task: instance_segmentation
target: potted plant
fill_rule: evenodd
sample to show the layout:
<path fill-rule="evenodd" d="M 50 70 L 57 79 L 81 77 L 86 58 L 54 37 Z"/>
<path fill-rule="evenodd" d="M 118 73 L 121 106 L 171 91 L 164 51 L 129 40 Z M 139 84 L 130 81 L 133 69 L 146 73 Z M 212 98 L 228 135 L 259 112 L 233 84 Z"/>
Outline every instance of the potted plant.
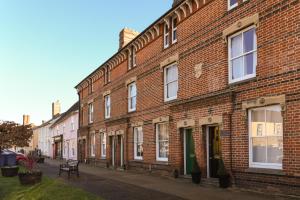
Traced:
<path fill-rule="evenodd" d="M 32 156 L 28 156 L 28 157 L 20 161 L 21 166 L 23 167 L 21 171 L 18 175 L 19 176 L 19 180 L 22 186 L 23 185 L 33 185 L 37 183 L 40 183 L 42 178 L 42 172 L 37 168 L 36 159 Z"/>
<path fill-rule="evenodd" d="M 193 183 L 198 184 L 201 182 L 201 171 L 196 158 L 195 159 L 193 165 L 193 167 L 191 173 Z"/>
<path fill-rule="evenodd" d="M 227 172 L 225 167 L 224 162 L 221 158 L 219 161 L 219 165 L 218 169 L 217 174 L 219 177 L 219 186 L 222 188 L 228 188 L 230 185 L 230 176 L 228 172 Z"/>

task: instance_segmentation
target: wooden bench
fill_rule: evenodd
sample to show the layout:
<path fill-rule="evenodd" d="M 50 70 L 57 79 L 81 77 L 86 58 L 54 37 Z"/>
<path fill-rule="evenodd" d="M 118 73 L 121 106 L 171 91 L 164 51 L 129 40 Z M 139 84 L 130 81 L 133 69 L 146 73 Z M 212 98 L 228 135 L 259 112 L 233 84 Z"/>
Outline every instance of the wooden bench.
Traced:
<path fill-rule="evenodd" d="M 61 164 L 60 167 L 59 172 L 59 176 L 60 176 L 62 172 L 67 172 L 68 174 L 68 179 L 70 178 L 70 174 L 72 174 L 76 173 L 78 178 L 79 176 L 79 161 L 75 160 L 69 160 L 65 163 L 67 164 Z"/>

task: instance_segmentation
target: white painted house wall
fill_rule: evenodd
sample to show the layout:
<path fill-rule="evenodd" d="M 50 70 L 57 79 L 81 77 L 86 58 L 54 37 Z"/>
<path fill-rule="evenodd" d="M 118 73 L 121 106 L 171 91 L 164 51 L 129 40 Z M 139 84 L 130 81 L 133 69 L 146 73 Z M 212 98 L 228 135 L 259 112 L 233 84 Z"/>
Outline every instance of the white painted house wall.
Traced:
<path fill-rule="evenodd" d="M 53 137 L 58 136 L 62 134 L 63 136 L 63 159 L 68 160 L 68 159 L 77 160 L 77 141 L 78 121 L 78 117 L 79 115 L 78 110 L 69 114 L 61 121 L 51 128 L 53 131 Z"/>
<path fill-rule="evenodd" d="M 53 158 L 53 146 L 52 148 L 53 142 L 53 130 L 51 129 L 50 128 L 51 125 L 59 119 L 57 118 L 55 119 L 53 119 L 45 123 L 45 125 L 41 125 L 39 129 L 40 129 L 40 133 L 39 138 L 38 147 L 41 151 L 42 155 L 48 157 Z"/>

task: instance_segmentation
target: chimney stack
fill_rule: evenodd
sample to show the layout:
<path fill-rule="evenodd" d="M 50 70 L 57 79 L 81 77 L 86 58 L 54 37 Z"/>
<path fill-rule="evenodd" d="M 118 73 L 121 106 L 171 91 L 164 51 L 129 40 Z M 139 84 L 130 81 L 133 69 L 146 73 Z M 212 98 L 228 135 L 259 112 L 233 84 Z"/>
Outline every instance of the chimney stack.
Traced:
<path fill-rule="evenodd" d="M 23 115 L 23 125 L 29 125 L 30 123 L 30 116 L 28 115 Z"/>
<path fill-rule="evenodd" d="M 119 49 L 121 49 L 125 46 L 131 41 L 138 35 L 139 35 L 139 32 L 133 30 L 128 28 L 123 28 L 125 29 L 122 29 L 119 35 Z"/>
<path fill-rule="evenodd" d="M 61 110 L 61 106 L 59 100 L 55 101 L 57 102 L 52 103 L 52 118 L 56 117 L 55 116 L 60 114 Z"/>
<path fill-rule="evenodd" d="M 173 7 L 174 7 L 181 3 L 182 2 L 184 1 L 182 0 L 173 0 L 172 8 Z"/>

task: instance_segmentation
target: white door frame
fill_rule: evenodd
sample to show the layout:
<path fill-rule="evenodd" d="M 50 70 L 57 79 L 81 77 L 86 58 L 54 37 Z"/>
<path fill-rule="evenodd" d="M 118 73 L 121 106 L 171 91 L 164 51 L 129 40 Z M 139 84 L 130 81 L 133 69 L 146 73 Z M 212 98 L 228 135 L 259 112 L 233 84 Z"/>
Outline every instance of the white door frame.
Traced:
<path fill-rule="evenodd" d="M 207 158 L 207 178 L 210 178 L 210 172 L 209 168 L 210 170 L 209 155 L 210 151 L 209 150 L 209 128 L 212 127 L 208 125 L 207 127 L 206 125 L 206 144 Z"/>
<path fill-rule="evenodd" d="M 207 178 L 210 178 L 210 162 L 209 162 L 210 160 L 209 155 L 210 151 L 209 146 L 209 128 L 213 127 L 217 127 L 219 125 L 215 124 L 211 124 L 213 125 L 207 125 L 206 128 L 206 142 L 207 158 Z"/>

